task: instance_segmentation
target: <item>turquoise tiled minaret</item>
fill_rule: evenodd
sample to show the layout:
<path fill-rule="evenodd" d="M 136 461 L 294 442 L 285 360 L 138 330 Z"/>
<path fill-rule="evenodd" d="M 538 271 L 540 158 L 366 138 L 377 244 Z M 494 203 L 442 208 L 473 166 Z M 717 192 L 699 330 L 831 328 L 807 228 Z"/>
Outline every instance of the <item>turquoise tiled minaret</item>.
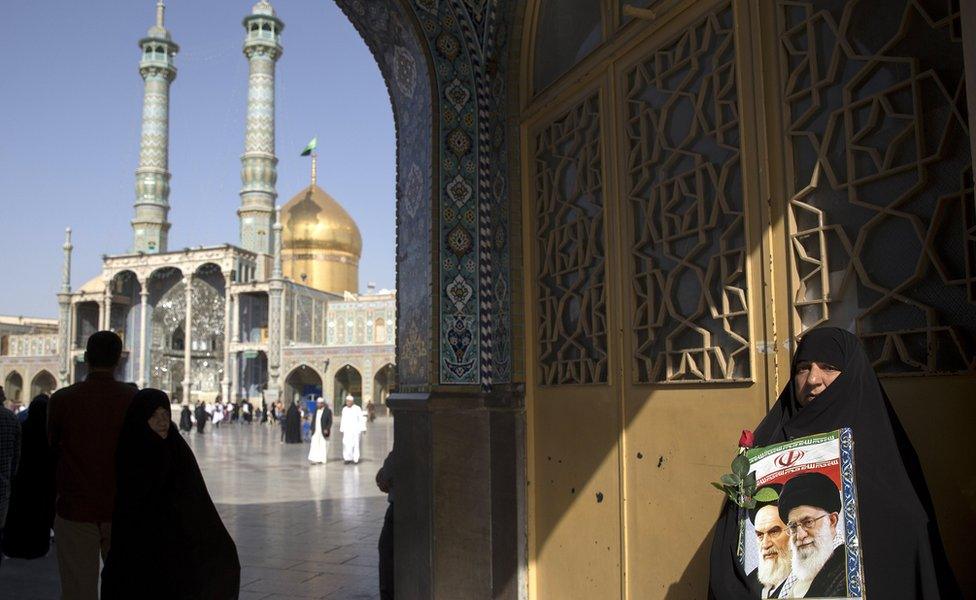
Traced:
<path fill-rule="evenodd" d="M 279 39 L 284 26 L 269 2 L 261 0 L 253 6 L 251 14 L 243 19 L 246 36 L 243 51 L 249 62 L 249 78 L 244 153 L 242 157 L 242 172 L 241 205 L 238 211 L 240 223 L 240 244 L 246 249 L 265 255 L 272 255 L 273 247 L 277 174 L 276 170 L 277 160 L 275 153 L 275 72 L 276 62 L 283 52 Z M 259 270 L 265 262 L 259 261 Z"/>
<path fill-rule="evenodd" d="M 162 0 L 158 0 L 156 8 L 156 22 L 139 42 L 142 53 L 139 70 L 144 82 L 144 95 L 139 165 L 136 171 L 136 186 L 135 217 L 131 222 L 134 236 L 133 250 L 138 252 L 155 253 L 167 251 L 169 224 L 168 220 L 170 174 L 168 170 L 169 95 L 170 85 L 176 76 L 174 58 L 179 49 L 164 26 L 164 5 Z"/>

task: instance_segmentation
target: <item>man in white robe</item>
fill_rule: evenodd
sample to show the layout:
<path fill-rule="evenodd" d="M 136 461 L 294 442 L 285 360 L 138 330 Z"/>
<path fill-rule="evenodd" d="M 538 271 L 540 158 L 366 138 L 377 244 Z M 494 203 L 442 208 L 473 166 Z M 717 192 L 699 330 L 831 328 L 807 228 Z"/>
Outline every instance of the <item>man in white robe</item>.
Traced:
<path fill-rule="evenodd" d="M 345 405 L 341 412 L 340 423 L 340 430 L 343 435 L 343 457 L 345 464 L 353 463 L 358 464 L 360 456 L 360 439 L 364 428 L 364 414 L 361 408 L 354 404 L 354 399 L 352 395 L 347 395 L 345 399 Z"/>
<path fill-rule="evenodd" d="M 312 425 L 313 429 L 310 451 L 307 459 L 312 463 L 323 464 L 327 463 L 327 445 L 332 423 L 332 414 L 330 409 L 326 406 L 322 397 L 317 398 L 317 406 Z"/>

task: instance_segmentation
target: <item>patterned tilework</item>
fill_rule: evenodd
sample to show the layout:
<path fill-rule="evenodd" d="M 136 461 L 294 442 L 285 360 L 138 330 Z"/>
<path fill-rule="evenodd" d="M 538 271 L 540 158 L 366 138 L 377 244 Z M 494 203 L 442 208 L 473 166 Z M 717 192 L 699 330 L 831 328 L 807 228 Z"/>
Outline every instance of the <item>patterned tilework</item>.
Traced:
<path fill-rule="evenodd" d="M 507 25 L 500 20 L 510 12 L 507 0 L 405 0 L 419 25 L 419 33 L 403 17 L 402 7 L 392 0 L 385 3 L 341 0 L 337 1 L 365 38 L 389 83 L 398 133 L 398 226 L 402 231 L 398 252 L 398 284 L 401 331 L 400 388 L 407 389 L 413 384 L 479 384 L 484 388 L 511 379 L 508 268 L 506 152 L 504 65 L 507 54 Z M 421 322 L 414 317 L 417 311 L 430 309 L 433 290 L 430 238 L 417 233 L 433 231 L 438 240 L 439 338 L 431 341 L 431 321 Z M 436 177 L 439 221 L 434 229 L 429 205 L 431 174 Z M 414 380 L 421 360 L 429 370 L 434 359 L 425 353 L 430 346 L 439 347 L 436 370 Z M 432 112 L 436 112 L 438 140 L 432 140 Z M 415 126 L 424 119 L 423 127 L 408 135 L 407 126 Z M 429 93 L 431 83 L 437 98 L 419 97 Z M 426 167 L 417 157 L 428 159 Z"/>
<path fill-rule="evenodd" d="M 397 311 L 399 327 L 396 363 L 398 367 L 398 386 L 401 391 L 423 391 L 435 380 L 434 370 L 433 309 L 431 299 L 433 295 L 432 244 L 433 173 L 431 91 L 428 63 L 410 18 L 396 2 L 366 2 L 362 0 L 336 0 L 339 6 L 358 30 L 376 59 L 390 93 L 397 134 L 397 231 Z"/>

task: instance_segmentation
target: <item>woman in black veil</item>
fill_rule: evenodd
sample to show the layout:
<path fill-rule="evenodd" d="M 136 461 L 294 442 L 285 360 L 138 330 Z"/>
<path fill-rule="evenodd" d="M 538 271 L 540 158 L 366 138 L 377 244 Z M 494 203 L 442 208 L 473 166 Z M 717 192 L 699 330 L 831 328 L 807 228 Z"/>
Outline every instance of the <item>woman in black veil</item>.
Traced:
<path fill-rule="evenodd" d="M 865 597 L 887 600 L 932 600 L 962 597 L 946 559 L 931 500 L 917 454 L 891 405 L 858 338 L 846 330 L 822 326 L 804 334 L 791 364 L 791 379 L 768 414 L 755 431 L 755 444 L 763 446 L 847 427 L 852 428 L 858 501 L 859 537 L 863 561 Z M 727 501 L 717 524 L 711 550 L 709 597 L 718 600 L 746 600 L 760 597 L 750 586 L 736 555 L 738 519 L 736 507 Z M 810 375 L 817 372 L 817 381 Z"/>
<path fill-rule="evenodd" d="M 285 439 L 286 443 L 302 443 L 301 420 L 301 415 L 297 403 L 293 401 L 290 405 L 286 412 L 284 427 Z"/>
<path fill-rule="evenodd" d="M 21 458 L 17 473 L 13 478 L 2 551 L 8 556 L 25 559 L 33 559 L 45 556 L 48 552 L 55 511 L 55 469 L 53 455 L 48 444 L 46 421 L 49 396 L 41 394 L 31 401 L 22 430 Z"/>
<path fill-rule="evenodd" d="M 143 389 L 135 395 L 127 412 L 117 448 L 117 489 L 111 536 L 111 547 L 102 572 L 102 600 L 131 599 L 229 600 L 239 598 L 240 566 L 235 544 L 225 528 L 209 494 L 193 453 L 170 419 L 169 399 L 164 392 L 153 389 Z"/>
<path fill-rule="evenodd" d="M 188 404 L 184 404 L 181 411 L 179 430 L 185 432 L 191 432 L 193 427 L 192 423 L 191 412 Z"/>

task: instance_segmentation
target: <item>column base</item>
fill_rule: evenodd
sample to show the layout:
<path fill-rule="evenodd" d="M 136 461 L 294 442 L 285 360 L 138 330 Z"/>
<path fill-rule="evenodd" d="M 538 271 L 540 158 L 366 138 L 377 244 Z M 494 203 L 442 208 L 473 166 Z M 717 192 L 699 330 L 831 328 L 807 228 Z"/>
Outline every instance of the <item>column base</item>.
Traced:
<path fill-rule="evenodd" d="M 488 394 L 441 391 L 420 394 L 394 393 L 386 401 L 395 418 L 395 554 L 397 598 L 412 599 L 445 598 L 494 598 L 516 600 L 523 586 L 523 530 L 519 498 L 524 470 L 517 465 L 524 460 L 522 440 L 524 405 L 522 389 L 506 388 Z"/>

